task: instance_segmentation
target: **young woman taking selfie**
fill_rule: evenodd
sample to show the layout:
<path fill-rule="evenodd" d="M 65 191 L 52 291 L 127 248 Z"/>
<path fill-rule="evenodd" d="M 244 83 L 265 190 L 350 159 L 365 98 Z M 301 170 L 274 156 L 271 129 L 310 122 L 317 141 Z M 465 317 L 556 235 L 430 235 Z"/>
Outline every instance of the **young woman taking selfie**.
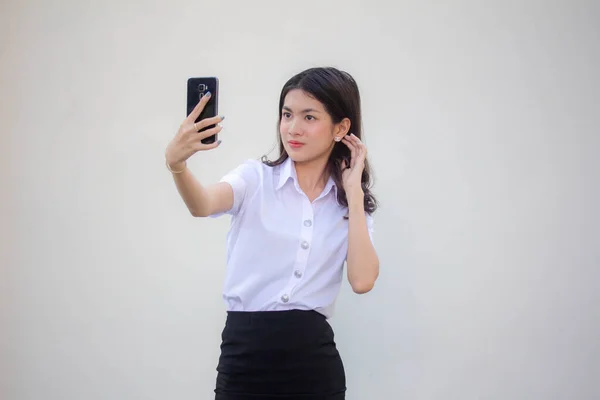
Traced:
<path fill-rule="evenodd" d="M 211 96 L 205 95 L 183 123 L 166 150 L 166 163 L 173 176 L 178 192 L 194 217 L 215 217 L 226 214 L 231 216 L 231 227 L 227 237 L 227 268 L 223 291 L 227 314 L 222 340 L 215 391 L 217 400 L 268 399 L 344 399 L 346 390 L 345 372 L 328 319 L 332 314 L 343 277 L 343 265 L 346 260 L 346 276 L 354 292 L 361 294 L 372 290 L 379 273 L 379 262 L 372 240 L 373 214 L 378 204 L 370 190 L 371 180 L 366 147 L 362 142 L 360 100 L 357 84 L 348 73 L 332 68 L 312 68 L 292 77 L 284 86 L 280 95 L 278 137 L 280 156 L 275 160 L 248 160 L 223 177 L 218 184 L 202 185 L 186 167 L 186 160 L 197 152 L 217 148 L 221 141 L 205 144 L 200 140 L 220 132 L 222 117 L 207 118 L 195 123 Z M 198 132 L 211 124 L 217 127 Z"/>

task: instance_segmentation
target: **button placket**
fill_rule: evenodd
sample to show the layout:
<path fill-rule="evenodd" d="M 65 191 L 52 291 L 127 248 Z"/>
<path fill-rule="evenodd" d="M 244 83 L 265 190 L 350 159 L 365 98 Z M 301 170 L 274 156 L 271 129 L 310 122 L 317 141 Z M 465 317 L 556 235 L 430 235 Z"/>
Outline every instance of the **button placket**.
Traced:
<path fill-rule="evenodd" d="M 302 223 L 300 231 L 300 247 L 303 251 L 298 254 L 296 270 L 303 274 L 305 268 L 312 243 L 313 235 L 313 220 L 314 214 L 312 205 L 306 197 L 303 202 Z"/>
<path fill-rule="evenodd" d="M 305 271 L 313 237 L 313 218 L 314 214 L 312 205 L 307 198 L 303 199 L 302 215 L 298 245 L 298 250 L 294 266 L 290 274 L 290 278 L 288 284 L 281 294 L 280 299 L 283 303 L 288 303 L 293 295 L 293 291 L 302 280 Z"/>

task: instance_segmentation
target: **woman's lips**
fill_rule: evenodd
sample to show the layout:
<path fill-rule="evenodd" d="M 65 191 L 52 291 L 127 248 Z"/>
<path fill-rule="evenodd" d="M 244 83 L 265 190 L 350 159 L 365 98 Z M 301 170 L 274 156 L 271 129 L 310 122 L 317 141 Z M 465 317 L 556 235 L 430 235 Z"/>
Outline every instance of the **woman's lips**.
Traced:
<path fill-rule="evenodd" d="M 293 148 L 299 148 L 303 146 L 305 144 L 297 141 L 288 141 L 288 144 Z"/>

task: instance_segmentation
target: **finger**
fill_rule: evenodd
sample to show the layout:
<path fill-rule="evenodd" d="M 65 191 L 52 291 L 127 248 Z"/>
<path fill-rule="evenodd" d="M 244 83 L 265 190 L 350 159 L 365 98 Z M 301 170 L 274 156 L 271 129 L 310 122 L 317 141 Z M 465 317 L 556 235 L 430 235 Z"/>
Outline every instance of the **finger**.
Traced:
<path fill-rule="evenodd" d="M 350 138 L 356 142 L 362 143 L 360 139 L 353 133 L 352 132 L 349 136 Z"/>
<path fill-rule="evenodd" d="M 354 145 L 357 151 L 357 155 L 361 152 L 362 152 L 365 147 L 363 143 L 360 140 L 360 139 L 352 134 L 350 137 L 350 139 Z"/>
<path fill-rule="evenodd" d="M 184 134 L 191 134 L 193 135 L 197 134 L 200 129 L 199 122 L 197 123 L 191 122 L 193 123 L 188 123 L 184 124 L 181 128 Z"/>
<path fill-rule="evenodd" d="M 357 146 L 348 138 L 349 139 L 343 138 L 346 139 L 344 142 L 348 147 L 349 148 L 351 153 L 350 168 L 354 168 L 355 162 L 356 162 L 357 152 Z"/>
<path fill-rule="evenodd" d="M 193 124 L 199 116 L 208 102 L 210 100 L 211 96 L 210 92 L 207 92 L 200 100 L 186 119 L 187 121 L 192 123 Z"/>
<path fill-rule="evenodd" d="M 356 160 L 356 164 L 360 165 L 364 165 L 365 155 L 366 154 L 363 148 L 361 147 L 358 151 L 357 159 Z"/>
<path fill-rule="evenodd" d="M 198 132 L 199 131 L 207 127 L 212 125 L 216 125 L 224 120 L 224 116 L 214 116 L 216 117 L 207 118 L 200 121 L 194 124 L 193 125 L 192 131 Z"/>
<path fill-rule="evenodd" d="M 213 128 L 209 129 L 208 129 L 199 133 L 196 137 L 197 140 L 201 140 L 219 133 L 222 129 L 222 125 L 218 125 Z"/>
<path fill-rule="evenodd" d="M 195 151 L 201 151 L 210 150 L 220 146 L 220 145 L 222 141 L 220 140 L 219 140 L 209 144 L 206 144 L 199 142 L 195 145 Z"/>
<path fill-rule="evenodd" d="M 355 143 L 358 148 L 360 148 L 364 147 L 364 144 L 356 135 L 352 134 L 351 133 L 350 138 L 354 144 Z"/>
<path fill-rule="evenodd" d="M 367 148 L 363 142 L 355 135 L 351 134 L 352 139 L 356 144 L 359 151 L 359 159 L 364 160 L 366 157 L 367 152 Z"/>
<path fill-rule="evenodd" d="M 359 146 L 364 146 L 364 144 L 356 135 L 352 134 L 351 133 L 350 137 L 353 142 Z"/>
<path fill-rule="evenodd" d="M 352 141 L 349 137 L 345 136 L 342 140 L 347 146 L 350 150 L 355 149 L 356 147 L 356 143 Z"/>
<path fill-rule="evenodd" d="M 351 153 L 355 147 L 356 147 L 354 143 L 347 138 L 345 136 L 342 140 L 343 143 L 347 146 Z"/>

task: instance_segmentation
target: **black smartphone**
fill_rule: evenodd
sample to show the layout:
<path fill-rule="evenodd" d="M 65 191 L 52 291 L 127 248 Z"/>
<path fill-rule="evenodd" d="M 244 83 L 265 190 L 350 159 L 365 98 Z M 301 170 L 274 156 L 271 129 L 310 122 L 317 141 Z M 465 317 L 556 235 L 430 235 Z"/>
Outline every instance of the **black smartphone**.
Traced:
<path fill-rule="evenodd" d="M 195 122 L 208 118 L 214 117 L 218 115 L 218 91 L 219 82 L 217 77 L 193 77 L 188 79 L 187 86 L 187 105 L 186 116 L 188 116 L 206 93 L 210 92 L 211 96 L 205 107 Z M 213 135 L 202 140 L 201 143 L 209 144 L 215 142 L 217 139 L 217 135 Z M 201 132 L 215 127 L 217 125 L 211 125 L 200 130 Z"/>

